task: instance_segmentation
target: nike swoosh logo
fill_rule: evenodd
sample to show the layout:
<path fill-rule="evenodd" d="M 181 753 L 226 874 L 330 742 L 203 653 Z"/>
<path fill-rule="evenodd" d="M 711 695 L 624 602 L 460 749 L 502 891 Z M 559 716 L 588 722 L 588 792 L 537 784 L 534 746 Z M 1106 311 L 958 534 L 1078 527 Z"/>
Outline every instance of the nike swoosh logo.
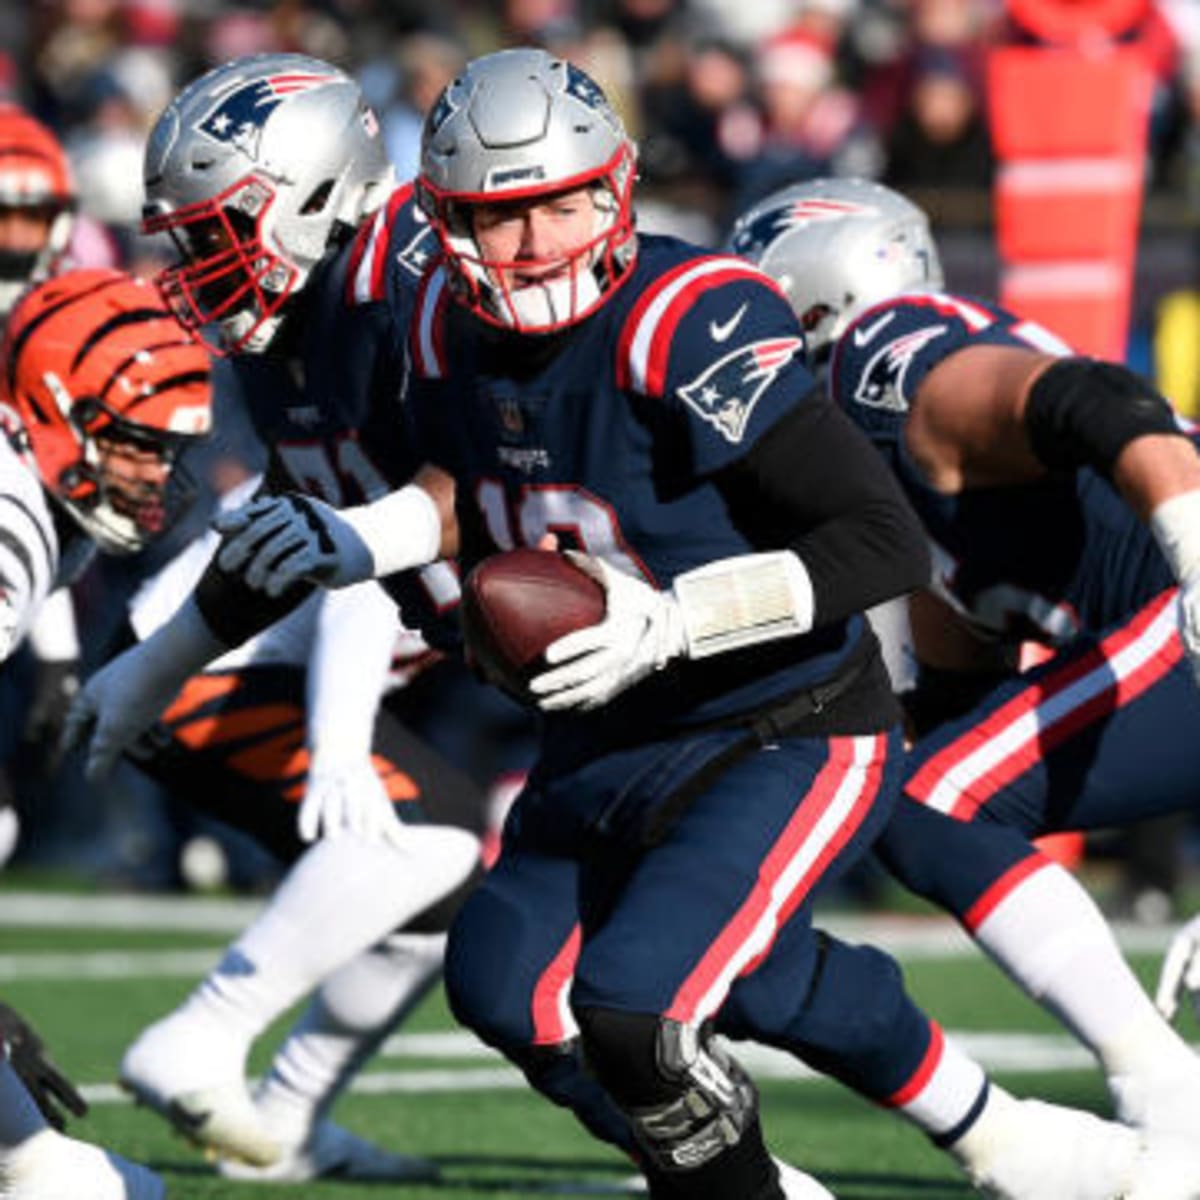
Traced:
<path fill-rule="evenodd" d="M 748 302 L 742 305 L 726 322 L 718 324 L 714 321 L 710 322 L 709 331 L 713 341 L 720 343 L 726 341 L 732 334 L 739 324 L 748 306 Z"/>
<path fill-rule="evenodd" d="M 872 340 L 876 335 L 892 321 L 895 316 L 895 311 L 885 314 L 867 326 L 854 329 L 853 336 L 855 346 L 862 347 Z"/>

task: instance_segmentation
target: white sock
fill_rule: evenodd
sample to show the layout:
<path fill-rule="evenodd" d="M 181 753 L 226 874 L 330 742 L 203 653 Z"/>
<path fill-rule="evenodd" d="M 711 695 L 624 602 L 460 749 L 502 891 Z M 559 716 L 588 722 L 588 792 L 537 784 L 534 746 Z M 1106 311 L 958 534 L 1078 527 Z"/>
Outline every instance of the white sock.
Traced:
<path fill-rule="evenodd" d="M 0 1058 L 0 1157 L 6 1151 L 15 1148 L 37 1133 L 49 1127 L 23 1083 L 6 1059 Z"/>
<path fill-rule="evenodd" d="M 931 1023 L 931 1040 L 924 1059 L 908 1084 L 887 1099 L 886 1103 L 906 1117 L 933 1138 L 942 1138 L 964 1124 L 977 1106 L 984 1091 L 986 1076 L 982 1067 L 946 1038 L 937 1023 Z"/>
<path fill-rule="evenodd" d="M 440 977 L 445 941 L 445 934 L 394 934 L 358 956 L 326 980 L 278 1052 L 255 1100 L 266 1127 L 285 1144 L 299 1144 L 319 1118 L 323 1117 L 347 1083 L 388 1034 L 408 1016 Z"/>
<path fill-rule="evenodd" d="M 266 907 L 187 1002 L 217 1015 L 253 1038 L 275 1018 L 334 971 L 459 885 L 476 863 L 478 850 L 476 839 L 458 829 L 415 826 L 412 841 L 401 848 L 348 835 L 320 840 L 295 864 Z"/>
<path fill-rule="evenodd" d="M 1184 1043 L 1160 1016 L 1123 957 L 1108 924 L 1084 888 L 1070 873 L 1052 862 L 1020 881 L 991 911 L 973 933 L 976 940 L 1023 989 L 1053 1014 L 1096 1055 L 1108 1075 L 1148 1069 L 1166 1051 L 1184 1049 Z"/>

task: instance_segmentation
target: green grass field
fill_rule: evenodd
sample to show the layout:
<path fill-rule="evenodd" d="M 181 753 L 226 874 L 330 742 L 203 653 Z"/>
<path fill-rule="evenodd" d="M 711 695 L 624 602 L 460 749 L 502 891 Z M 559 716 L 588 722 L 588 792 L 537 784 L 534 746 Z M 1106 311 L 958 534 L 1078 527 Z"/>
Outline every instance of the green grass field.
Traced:
<path fill-rule="evenodd" d="M 618 1194 L 628 1165 L 522 1086 L 498 1061 L 455 1030 L 439 994 L 433 995 L 336 1110 L 342 1123 L 389 1146 L 432 1156 L 444 1166 L 444 1180 L 437 1186 L 322 1184 L 293 1187 L 291 1194 L 330 1200 L 386 1194 L 421 1200 L 449 1197 L 518 1197 Z M 125 1102 L 112 1085 L 121 1051 L 141 1027 L 179 1002 L 228 938 L 225 933 L 127 927 L 90 928 L 67 915 L 52 924 L 5 921 L 13 893 L 0 888 L 0 995 L 35 1021 L 57 1060 L 87 1090 L 93 1111 L 72 1130 L 152 1165 L 164 1175 L 173 1200 L 248 1200 L 281 1193 L 278 1186 L 233 1183 L 216 1177 L 198 1151 L 172 1134 L 158 1118 Z M 785 1076 L 789 1064 L 772 1058 L 752 1065 L 761 1084 L 767 1136 L 775 1152 L 817 1174 L 844 1200 L 934 1200 L 972 1195 L 948 1160 L 908 1125 L 829 1082 Z M 951 1033 L 963 1033 L 1011 1090 L 1104 1110 L 1101 1079 L 1058 1028 L 977 955 L 926 950 L 918 954 L 898 949 L 912 991 Z M 262 1071 L 283 1025 L 259 1042 L 251 1067 Z M 1133 958 L 1144 979 L 1151 978 L 1158 957 L 1145 952 Z"/>

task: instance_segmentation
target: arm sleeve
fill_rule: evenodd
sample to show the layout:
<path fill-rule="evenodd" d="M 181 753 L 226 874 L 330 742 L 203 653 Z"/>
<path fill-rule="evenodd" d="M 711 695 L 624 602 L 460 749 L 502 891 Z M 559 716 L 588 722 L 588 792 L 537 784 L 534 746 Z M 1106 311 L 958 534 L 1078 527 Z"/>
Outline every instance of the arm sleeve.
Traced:
<path fill-rule="evenodd" d="M 786 548 L 795 552 L 810 574 L 814 597 L 814 624 L 837 620 L 928 583 L 931 563 L 922 527 L 885 462 L 847 417 L 816 389 L 761 437 L 750 452 L 717 478 L 736 522 L 756 548 Z"/>
<path fill-rule="evenodd" d="M 360 760 L 370 755 L 377 708 L 386 682 L 399 628 L 397 608 L 377 583 L 371 582 L 327 593 L 323 598 L 307 680 L 307 740 L 315 761 L 326 764 Z"/>

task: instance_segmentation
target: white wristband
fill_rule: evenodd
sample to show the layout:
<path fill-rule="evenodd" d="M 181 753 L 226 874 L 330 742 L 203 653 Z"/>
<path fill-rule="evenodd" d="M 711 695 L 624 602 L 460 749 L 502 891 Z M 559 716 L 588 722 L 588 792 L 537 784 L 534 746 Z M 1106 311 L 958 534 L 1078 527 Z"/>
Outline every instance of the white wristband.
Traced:
<path fill-rule="evenodd" d="M 368 504 L 340 510 L 338 516 L 356 532 L 371 554 L 376 578 L 432 562 L 440 556 L 442 528 L 440 515 L 435 500 L 423 489 L 413 483 Z"/>
<path fill-rule="evenodd" d="M 689 657 L 698 658 L 806 632 L 813 627 L 814 601 L 811 579 L 801 560 L 790 550 L 739 556 L 715 561 L 676 577 L 672 588 L 681 612 Z"/>
<path fill-rule="evenodd" d="M 1200 575 L 1200 490 L 1194 490 L 1174 496 L 1158 505 L 1150 515 L 1149 524 L 1155 538 L 1177 581 L 1184 582 Z"/>

